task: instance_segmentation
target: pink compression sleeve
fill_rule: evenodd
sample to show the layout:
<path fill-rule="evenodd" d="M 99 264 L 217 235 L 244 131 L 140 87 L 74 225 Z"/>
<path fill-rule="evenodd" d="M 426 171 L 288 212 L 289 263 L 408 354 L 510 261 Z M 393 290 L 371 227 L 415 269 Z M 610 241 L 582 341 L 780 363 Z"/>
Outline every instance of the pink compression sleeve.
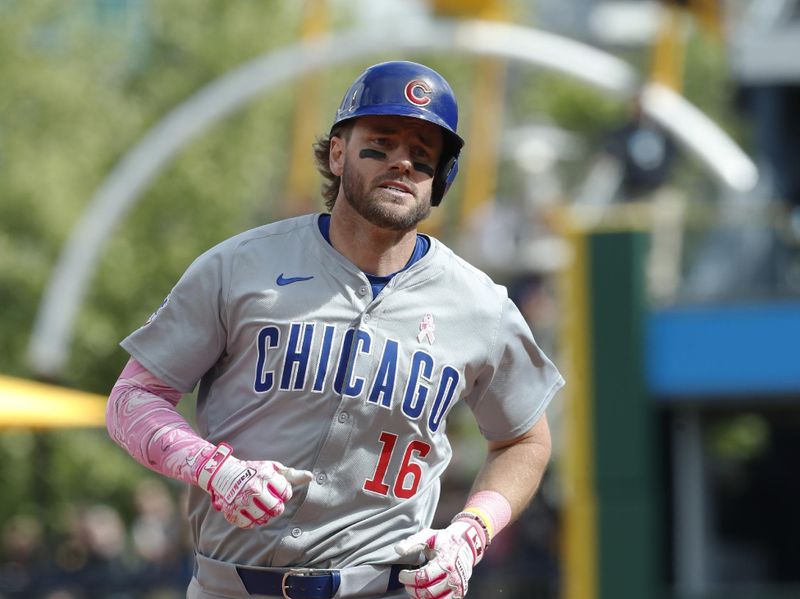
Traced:
<path fill-rule="evenodd" d="M 153 375 L 134 359 L 130 359 L 110 393 L 106 414 L 107 429 L 111 438 L 141 464 L 164 475 L 196 485 L 199 465 L 214 452 L 214 446 L 200 437 L 176 409 L 182 394 Z"/>

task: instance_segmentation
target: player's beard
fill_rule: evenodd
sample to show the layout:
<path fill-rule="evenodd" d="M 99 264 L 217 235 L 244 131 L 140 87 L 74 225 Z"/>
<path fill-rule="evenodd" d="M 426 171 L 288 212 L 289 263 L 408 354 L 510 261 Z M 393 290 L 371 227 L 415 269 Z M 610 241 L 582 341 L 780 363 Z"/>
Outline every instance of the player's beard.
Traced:
<path fill-rule="evenodd" d="M 393 198 L 386 199 L 382 196 L 384 191 L 379 186 L 381 182 L 393 180 L 383 176 L 376 179 L 370 187 L 366 185 L 362 176 L 355 168 L 350 168 L 345 161 L 342 178 L 342 184 L 345 197 L 350 206 L 360 215 L 369 222 L 381 228 L 398 231 L 407 231 L 415 228 L 417 224 L 428 217 L 431 211 L 430 192 L 424 197 L 419 197 L 417 192 L 413 194 L 414 203 L 406 208 Z M 417 189 L 413 183 L 403 182 L 413 189 Z"/>

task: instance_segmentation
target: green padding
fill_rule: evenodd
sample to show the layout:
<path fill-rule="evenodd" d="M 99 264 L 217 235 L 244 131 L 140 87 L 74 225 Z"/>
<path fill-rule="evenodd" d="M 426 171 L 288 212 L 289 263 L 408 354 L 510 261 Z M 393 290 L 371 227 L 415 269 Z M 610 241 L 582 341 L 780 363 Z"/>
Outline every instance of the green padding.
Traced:
<path fill-rule="evenodd" d="M 658 507 L 656 503 L 656 431 L 653 405 L 646 395 L 643 358 L 645 311 L 644 265 L 649 236 L 639 231 L 589 234 L 589 280 L 591 292 L 593 415 L 598 526 L 600 599 L 638 599 L 656 597 L 661 585 L 659 571 L 661 541 L 657 532 Z"/>
<path fill-rule="evenodd" d="M 652 548 L 657 541 L 651 502 L 649 497 L 644 497 L 632 490 L 616 501 L 602 496 L 597 499 L 601 507 L 598 522 L 598 527 L 600 542 L 600 569 L 598 598 L 603 599 L 620 598 L 654 599 L 661 596 L 657 593 L 660 585 L 658 565 L 655 561 Z"/>

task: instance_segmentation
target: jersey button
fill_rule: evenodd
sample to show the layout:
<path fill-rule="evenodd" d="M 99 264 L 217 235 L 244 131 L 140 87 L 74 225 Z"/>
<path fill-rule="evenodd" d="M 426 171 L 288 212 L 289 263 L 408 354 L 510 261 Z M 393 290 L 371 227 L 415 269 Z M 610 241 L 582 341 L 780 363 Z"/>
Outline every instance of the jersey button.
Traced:
<path fill-rule="evenodd" d="M 320 485 L 322 485 L 326 483 L 327 479 L 327 475 L 324 473 L 319 473 L 316 478 L 316 482 Z"/>
<path fill-rule="evenodd" d="M 363 322 L 369 322 L 371 318 L 370 314 L 365 314 L 363 317 Z"/>
<path fill-rule="evenodd" d="M 338 420 L 340 423 L 344 423 L 348 420 L 348 416 L 349 416 L 347 412 L 341 412 L 338 416 Z"/>
<path fill-rule="evenodd" d="M 362 285 L 358 290 L 359 295 L 363 296 L 367 294 L 368 288 L 366 285 Z"/>
<path fill-rule="evenodd" d="M 291 535 L 295 538 L 299 537 L 302 534 L 302 530 L 298 527 L 296 527 L 291 530 Z"/>

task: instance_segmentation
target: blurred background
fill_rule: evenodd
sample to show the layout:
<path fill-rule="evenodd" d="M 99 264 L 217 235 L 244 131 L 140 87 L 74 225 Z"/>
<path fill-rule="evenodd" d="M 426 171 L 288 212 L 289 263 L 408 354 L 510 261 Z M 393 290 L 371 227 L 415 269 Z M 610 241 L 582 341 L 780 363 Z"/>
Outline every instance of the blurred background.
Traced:
<path fill-rule="evenodd" d="M 313 138 L 327 130 L 342 91 L 366 66 L 387 59 L 414 59 L 434 66 L 452 83 L 461 104 L 460 134 L 467 139 L 455 185 L 425 228 L 509 288 L 540 344 L 564 371 L 569 384 L 549 409 L 555 446 L 553 462 L 532 508 L 498 537 L 474 576 L 469 597 L 596 599 L 772 599 L 800 597 L 800 486 L 796 472 L 800 443 L 800 5 L 794 0 L 192 0 L 0 0 L 0 482 L 0 599 L 181 598 L 192 569 L 180 485 L 144 470 L 108 439 L 104 427 L 104 400 L 127 358 L 117 343 L 147 319 L 194 257 L 229 235 L 287 216 L 323 208 L 311 152 Z M 454 449 L 437 520 L 444 523 L 459 507 L 483 456 L 483 445 L 466 410 L 448 418 Z M 179 408 L 192 420 L 193 398 L 185 397 Z"/>

